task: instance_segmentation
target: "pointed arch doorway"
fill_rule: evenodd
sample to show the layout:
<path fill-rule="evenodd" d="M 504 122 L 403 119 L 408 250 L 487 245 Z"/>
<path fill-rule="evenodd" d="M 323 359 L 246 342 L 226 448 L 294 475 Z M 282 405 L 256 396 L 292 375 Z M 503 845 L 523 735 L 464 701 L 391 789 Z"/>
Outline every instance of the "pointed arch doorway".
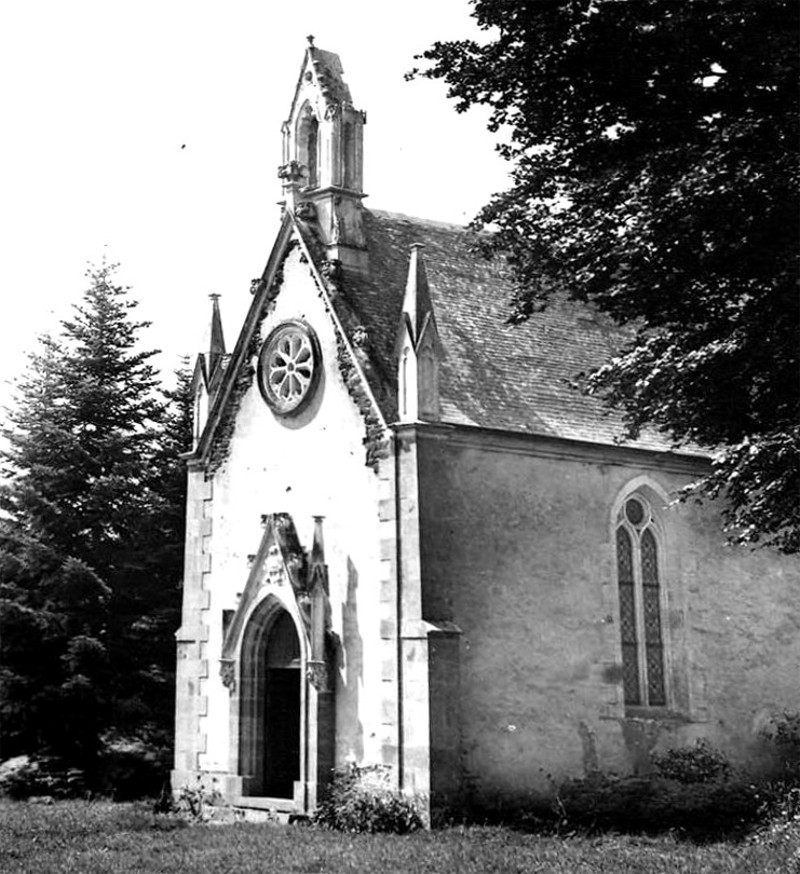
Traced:
<path fill-rule="evenodd" d="M 294 619 L 284 607 L 274 606 L 267 616 L 253 617 L 245 635 L 241 705 L 241 755 L 242 773 L 247 777 L 244 789 L 246 795 L 292 800 L 295 793 L 295 783 L 301 779 L 302 654 L 300 641 Z"/>
<path fill-rule="evenodd" d="M 335 697 L 337 654 L 335 637 L 331 634 L 327 573 L 322 545 L 321 516 L 315 520 L 314 544 L 307 559 L 288 514 L 272 514 L 263 518 L 264 534 L 236 610 L 226 624 L 220 661 L 220 677 L 230 693 L 230 796 L 234 805 L 307 813 L 315 809 L 321 791 L 330 778 L 334 767 L 336 718 Z"/>
<path fill-rule="evenodd" d="M 294 793 L 294 782 L 300 780 L 301 661 L 299 641 L 293 621 L 286 611 L 282 611 L 273 624 L 266 649 L 266 672 L 264 702 L 265 747 L 263 785 L 265 795 L 282 798 L 292 798 Z"/>

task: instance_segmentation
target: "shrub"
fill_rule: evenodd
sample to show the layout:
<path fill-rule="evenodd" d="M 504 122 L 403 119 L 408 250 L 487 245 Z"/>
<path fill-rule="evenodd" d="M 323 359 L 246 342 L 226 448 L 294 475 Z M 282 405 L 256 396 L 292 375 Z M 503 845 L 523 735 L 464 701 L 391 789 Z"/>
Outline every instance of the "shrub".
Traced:
<path fill-rule="evenodd" d="M 214 809 L 221 801 L 222 797 L 216 786 L 216 779 L 212 777 L 212 783 L 209 788 L 199 775 L 197 781 L 193 786 L 182 786 L 178 791 L 174 805 L 174 810 L 190 823 L 201 823 L 210 821 L 213 817 Z"/>
<path fill-rule="evenodd" d="M 80 797 L 86 793 L 85 774 L 79 769 L 69 766 L 57 758 L 51 757 L 41 757 L 19 756 L 3 764 L 0 776 L 0 793 L 14 799 L 21 800 L 37 796 L 47 796 L 60 799 Z"/>
<path fill-rule="evenodd" d="M 568 781 L 558 789 L 557 810 L 562 828 L 601 831 L 613 830 L 631 833 L 655 833 L 676 830 L 694 837 L 708 837 L 740 832 L 758 820 L 761 802 L 756 788 L 748 783 L 732 780 L 712 782 L 680 782 L 657 776 L 618 778 L 597 774 L 590 777 Z"/>
<path fill-rule="evenodd" d="M 784 778 L 792 782 L 800 783 L 800 713 L 793 713 L 785 712 L 771 718 L 768 724 L 761 732 L 762 737 L 774 748 L 780 763 Z"/>
<path fill-rule="evenodd" d="M 313 817 L 313 822 L 322 827 L 346 832 L 389 833 L 405 834 L 421 828 L 424 825 L 415 800 L 388 786 L 388 772 L 380 766 L 363 766 L 351 765 L 335 771 L 333 780 L 324 798 Z"/>
<path fill-rule="evenodd" d="M 110 796 L 115 800 L 124 801 L 157 796 L 168 778 L 168 750 L 162 745 L 135 737 L 125 737 L 118 735 L 106 735 L 101 740 L 101 748 L 96 758 L 86 770 L 75 767 L 73 763 L 52 755 L 19 756 L 0 765 L 0 793 L 19 799 L 35 796 L 49 795 L 59 799 L 85 796 L 88 792 Z"/>
<path fill-rule="evenodd" d="M 157 796 L 168 777 L 168 767 L 164 748 L 141 738 L 116 735 L 103 737 L 103 743 L 98 762 L 98 785 L 101 791 L 120 801 Z"/>
<path fill-rule="evenodd" d="M 731 776 L 731 767 L 726 757 L 704 739 L 699 739 L 694 747 L 685 747 L 667 750 L 663 753 L 654 755 L 652 761 L 657 773 L 663 778 L 685 784 L 723 782 Z"/>
<path fill-rule="evenodd" d="M 763 811 L 764 815 L 764 823 L 752 837 L 752 843 L 773 852 L 783 851 L 784 855 L 791 855 L 795 862 L 800 861 L 800 787 L 786 788 L 785 784 L 779 789 L 779 783 L 770 787 L 771 792 L 766 795 Z"/>
<path fill-rule="evenodd" d="M 19 755 L 0 764 L 0 794 L 16 799 L 23 798 L 33 793 L 29 792 L 26 787 L 32 785 L 35 772 L 35 765 L 29 756 Z"/>

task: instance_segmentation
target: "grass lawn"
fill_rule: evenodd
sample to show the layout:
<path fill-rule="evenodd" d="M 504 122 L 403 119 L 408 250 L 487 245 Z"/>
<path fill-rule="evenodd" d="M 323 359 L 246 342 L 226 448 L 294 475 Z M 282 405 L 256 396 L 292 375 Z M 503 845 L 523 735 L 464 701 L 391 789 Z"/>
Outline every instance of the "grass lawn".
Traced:
<path fill-rule="evenodd" d="M 643 838 L 618 836 L 557 838 L 531 835 L 500 828 L 456 828 L 407 836 L 351 835 L 322 831 L 310 827 L 247 824 L 184 826 L 175 819 L 151 815 L 148 806 L 99 802 L 62 802 L 47 806 L 0 800 L 0 873 L 5 874 L 48 874 L 52 872 L 142 874 L 189 872 L 196 874 L 249 874 L 253 872 L 352 872 L 450 874 L 494 874 L 498 872 L 577 874 L 640 872 L 676 872 L 786 874 L 800 873 L 800 838 L 797 831 L 774 838 L 765 843 L 722 843 L 699 846 L 669 838 Z"/>

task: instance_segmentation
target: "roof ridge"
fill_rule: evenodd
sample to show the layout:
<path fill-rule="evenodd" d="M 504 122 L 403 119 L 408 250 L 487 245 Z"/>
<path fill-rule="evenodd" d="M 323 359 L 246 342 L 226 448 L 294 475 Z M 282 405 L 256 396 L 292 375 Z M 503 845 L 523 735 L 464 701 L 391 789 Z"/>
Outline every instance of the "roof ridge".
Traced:
<path fill-rule="evenodd" d="M 423 218 L 389 210 L 375 209 L 365 207 L 365 210 L 376 216 L 380 216 L 396 220 L 403 220 L 426 226 L 437 227 L 465 232 L 470 230 L 468 226 L 455 223 Z"/>

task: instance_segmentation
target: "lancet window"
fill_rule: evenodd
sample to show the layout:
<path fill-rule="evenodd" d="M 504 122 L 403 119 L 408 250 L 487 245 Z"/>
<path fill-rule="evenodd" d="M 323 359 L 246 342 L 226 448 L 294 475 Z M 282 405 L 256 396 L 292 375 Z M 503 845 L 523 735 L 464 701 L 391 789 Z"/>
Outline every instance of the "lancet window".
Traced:
<path fill-rule="evenodd" d="M 344 163 L 343 184 L 345 188 L 350 189 L 355 188 L 355 142 L 353 125 L 349 122 L 345 122 L 343 126 L 342 144 L 342 148 Z"/>
<path fill-rule="evenodd" d="M 306 183 L 309 188 L 316 188 L 319 184 L 319 122 L 308 107 L 301 119 L 298 128 L 298 158 L 300 162 L 306 169 Z"/>
<path fill-rule="evenodd" d="M 650 505 L 643 496 L 636 494 L 629 497 L 622 506 L 617 520 L 616 545 L 624 694 L 625 704 L 629 706 L 666 706 L 666 688 L 662 612 L 661 549 L 659 536 Z"/>

